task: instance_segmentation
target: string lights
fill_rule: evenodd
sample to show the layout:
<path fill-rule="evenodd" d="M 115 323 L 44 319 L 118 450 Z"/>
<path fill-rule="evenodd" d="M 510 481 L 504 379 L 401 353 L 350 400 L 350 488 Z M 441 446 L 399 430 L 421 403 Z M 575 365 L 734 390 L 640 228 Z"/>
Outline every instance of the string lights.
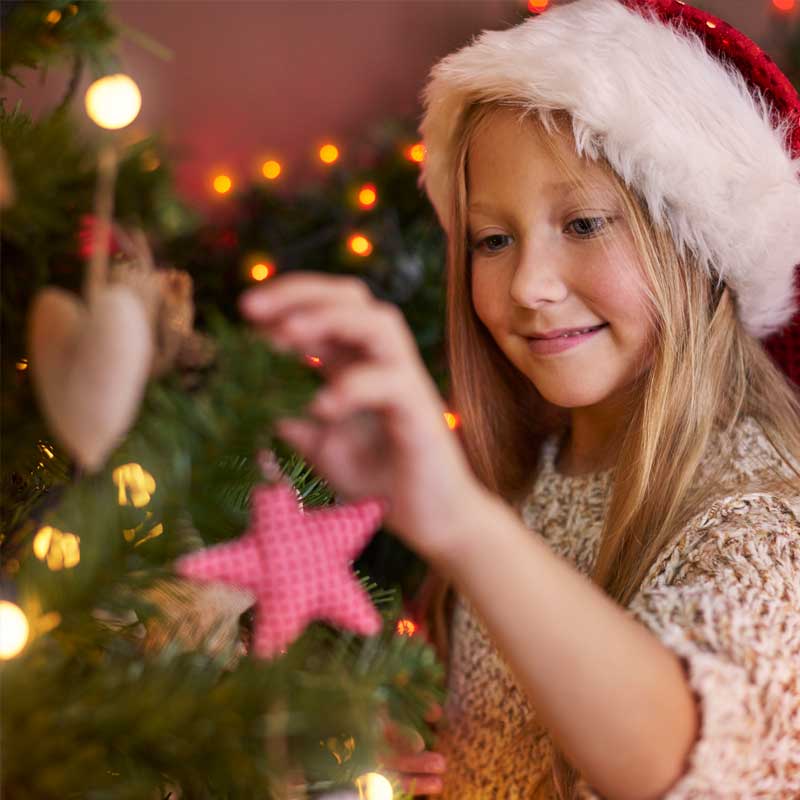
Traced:
<path fill-rule="evenodd" d="M 233 182 L 230 176 L 223 173 L 215 176 L 212 183 L 214 191 L 218 194 L 223 195 L 229 193 L 233 186 Z"/>
<path fill-rule="evenodd" d="M 335 163 L 339 158 L 339 149 L 334 144 L 328 143 L 319 148 L 319 159 L 325 164 L 329 165 Z"/>
<path fill-rule="evenodd" d="M 110 130 L 117 130 L 127 126 L 136 118 L 141 108 L 142 101 L 141 94 L 137 85 L 129 76 L 119 73 L 101 78 L 93 82 L 87 90 L 85 97 L 85 107 L 88 115 L 98 126 Z"/>
<path fill-rule="evenodd" d="M 390 781 L 384 776 L 376 772 L 372 772 L 364 775 L 357 779 L 356 784 L 359 796 L 359 800 L 393 800 L 394 794 Z"/>
<path fill-rule="evenodd" d="M 21 652 L 27 642 L 29 635 L 29 624 L 23 611 L 15 604 L 9 601 L 3 600 L 0 603 L 0 659 L 7 660 L 13 658 Z"/>
<path fill-rule="evenodd" d="M 350 236 L 347 243 L 348 249 L 353 253 L 359 256 L 364 257 L 369 256 L 373 251 L 373 246 L 370 240 L 362 234 L 358 233 Z"/>

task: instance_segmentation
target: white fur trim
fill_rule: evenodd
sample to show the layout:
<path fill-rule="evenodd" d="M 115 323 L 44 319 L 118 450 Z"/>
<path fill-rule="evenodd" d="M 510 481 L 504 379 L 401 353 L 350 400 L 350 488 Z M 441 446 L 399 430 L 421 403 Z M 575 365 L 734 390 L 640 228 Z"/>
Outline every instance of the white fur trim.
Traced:
<path fill-rule="evenodd" d="M 453 138 L 463 111 L 471 101 L 513 100 L 537 110 L 563 109 L 571 113 L 578 153 L 594 159 L 602 154 L 626 183 L 643 197 L 653 219 L 668 228 L 679 247 L 696 254 L 709 275 L 719 275 L 735 292 L 740 319 L 751 334 L 761 339 L 787 325 L 794 313 L 793 269 L 800 261 L 800 159 L 792 160 L 785 123 L 777 127 L 770 121 L 770 107 L 758 91 L 751 90 L 739 71 L 712 56 L 695 32 L 665 24 L 656 18 L 629 9 L 617 0 L 575 0 L 504 31 L 484 31 L 475 41 L 437 63 L 423 92 L 425 112 L 420 129 L 427 152 L 419 183 L 425 188 L 444 228 L 448 228 L 452 200 Z"/>

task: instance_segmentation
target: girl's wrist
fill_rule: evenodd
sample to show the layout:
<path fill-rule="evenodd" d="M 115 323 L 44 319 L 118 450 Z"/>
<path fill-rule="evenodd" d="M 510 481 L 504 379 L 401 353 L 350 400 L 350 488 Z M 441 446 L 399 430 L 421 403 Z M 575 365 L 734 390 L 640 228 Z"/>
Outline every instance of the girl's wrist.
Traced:
<path fill-rule="evenodd" d="M 474 488 L 462 498 L 449 516 L 446 528 L 436 538 L 438 545 L 437 551 L 428 555 L 428 559 L 437 571 L 456 581 L 467 564 L 476 558 L 485 559 L 490 555 L 490 547 L 494 530 L 504 525 L 505 514 L 513 513 L 501 499 L 477 481 Z"/>

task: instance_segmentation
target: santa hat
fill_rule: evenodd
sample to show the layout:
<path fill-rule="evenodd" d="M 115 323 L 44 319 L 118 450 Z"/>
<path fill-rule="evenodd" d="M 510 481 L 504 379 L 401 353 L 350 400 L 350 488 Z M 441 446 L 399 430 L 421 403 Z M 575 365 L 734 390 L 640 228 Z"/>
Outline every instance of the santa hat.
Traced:
<path fill-rule="evenodd" d="M 795 266 L 800 262 L 800 99 L 788 79 L 755 43 L 721 20 L 677 0 L 580 0 L 554 8 L 505 31 L 485 31 L 468 45 L 435 64 L 423 94 L 425 113 L 419 129 L 427 152 L 420 179 L 445 230 L 449 227 L 453 192 L 455 134 L 464 111 L 473 102 L 513 100 L 516 107 L 570 112 L 578 154 L 594 159 L 604 156 L 613 168 L 644 201 L 654 221 L 665 226 L 682 252 L 692 252 L 709 275 L 722 279 L 735 295 L 738 314 L 747 332 L 761 339 L 787 326 L 797 308 L 793 283 Z"/>

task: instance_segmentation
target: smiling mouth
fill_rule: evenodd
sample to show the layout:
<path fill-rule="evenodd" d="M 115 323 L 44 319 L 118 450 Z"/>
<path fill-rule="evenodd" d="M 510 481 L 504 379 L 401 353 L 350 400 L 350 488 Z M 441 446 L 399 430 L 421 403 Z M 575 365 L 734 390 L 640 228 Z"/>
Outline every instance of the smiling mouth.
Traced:
<path fill-rule="evenodd" d="M 586 328 L 573 330 L 573 331 L 554 336 L 546 337 L 526 337 L 533 341 L 547 341 L 570 338 L 579 336 L 596 331 L 608 326 L 608 322 L 603 324 Z"/>

